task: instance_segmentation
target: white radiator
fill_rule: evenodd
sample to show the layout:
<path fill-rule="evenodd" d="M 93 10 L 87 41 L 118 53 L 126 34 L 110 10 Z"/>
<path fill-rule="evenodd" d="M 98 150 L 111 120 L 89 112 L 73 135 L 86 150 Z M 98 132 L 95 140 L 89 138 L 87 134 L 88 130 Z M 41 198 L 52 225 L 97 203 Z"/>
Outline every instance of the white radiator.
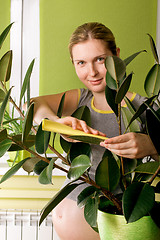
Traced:
<path fill-rule="evenodd" d="M 29 210 L 31 211 L 19 210 L 0 210 L 0 240 L 59 240 L 53 228 L 52 219 L 51 220 L 51 215 L 48 215 L 47 217 L 41 225 L 39 228 L 40 211 L 35 211 Z"/>

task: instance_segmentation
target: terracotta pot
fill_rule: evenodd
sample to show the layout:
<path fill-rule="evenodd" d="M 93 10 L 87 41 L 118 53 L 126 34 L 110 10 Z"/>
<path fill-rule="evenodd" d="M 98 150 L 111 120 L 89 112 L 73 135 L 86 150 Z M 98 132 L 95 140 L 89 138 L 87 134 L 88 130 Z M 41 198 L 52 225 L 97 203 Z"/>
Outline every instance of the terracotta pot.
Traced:
<path fill-rule="evenodd" d="M 101 240 L 156 240 L 160 239 L 160 228 L 158 228 L 152 220 L 150 216 L 143 217 L 143 218 L 138 220 L 138 221 L 132 223 L 126 224 L 126 221 L 123 215 L 115 215 L 106 213 L 99 210 L 98 213 L 98 227 Z"/>

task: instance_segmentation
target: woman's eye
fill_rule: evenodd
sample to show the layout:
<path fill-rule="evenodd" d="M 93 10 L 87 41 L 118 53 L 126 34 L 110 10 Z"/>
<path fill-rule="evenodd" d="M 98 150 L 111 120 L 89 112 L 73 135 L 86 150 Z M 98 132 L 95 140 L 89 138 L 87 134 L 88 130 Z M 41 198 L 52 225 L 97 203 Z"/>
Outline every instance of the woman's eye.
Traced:
<path fill-rule="evenodd" d="M 79 60 L 78 65 L 84 65 L 84 61 L 80 61 Z"/>
<path fill-rule="evenodd" d="M 105 58 L 101 57 L 100 57 L 96 59 L 98 60 L 96 61 L 100 62 L 104 62 Z"/>

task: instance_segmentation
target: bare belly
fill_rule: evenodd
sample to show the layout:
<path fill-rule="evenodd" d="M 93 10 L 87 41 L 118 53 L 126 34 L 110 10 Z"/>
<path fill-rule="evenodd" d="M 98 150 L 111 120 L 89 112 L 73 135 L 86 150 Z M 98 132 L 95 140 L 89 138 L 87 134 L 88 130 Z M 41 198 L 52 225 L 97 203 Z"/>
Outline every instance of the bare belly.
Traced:
<path fill-rule="evenodd" d="M 61 240 L 100 240 L 98 233 L 93 230 L 86 221 L 84 217 L 84 213 L 82 208 L 77 207 L 77 203 L 75 201 L 66 198 L 60 203 L 58 205 L 53 211 L 52 214 L 53 224 L 56 231 Z"/>

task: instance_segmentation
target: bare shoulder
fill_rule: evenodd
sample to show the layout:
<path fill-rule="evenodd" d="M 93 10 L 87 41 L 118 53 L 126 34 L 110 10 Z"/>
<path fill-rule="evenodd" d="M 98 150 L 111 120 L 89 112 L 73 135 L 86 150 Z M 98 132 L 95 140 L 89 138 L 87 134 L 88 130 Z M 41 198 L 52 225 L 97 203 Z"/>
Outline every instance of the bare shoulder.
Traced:
<path fill-rule="evenodd" d="M 132 92 L 127 92 L 126 96 L 128 97 L 126 98 L 132 99 L 134 93 Z"/>

